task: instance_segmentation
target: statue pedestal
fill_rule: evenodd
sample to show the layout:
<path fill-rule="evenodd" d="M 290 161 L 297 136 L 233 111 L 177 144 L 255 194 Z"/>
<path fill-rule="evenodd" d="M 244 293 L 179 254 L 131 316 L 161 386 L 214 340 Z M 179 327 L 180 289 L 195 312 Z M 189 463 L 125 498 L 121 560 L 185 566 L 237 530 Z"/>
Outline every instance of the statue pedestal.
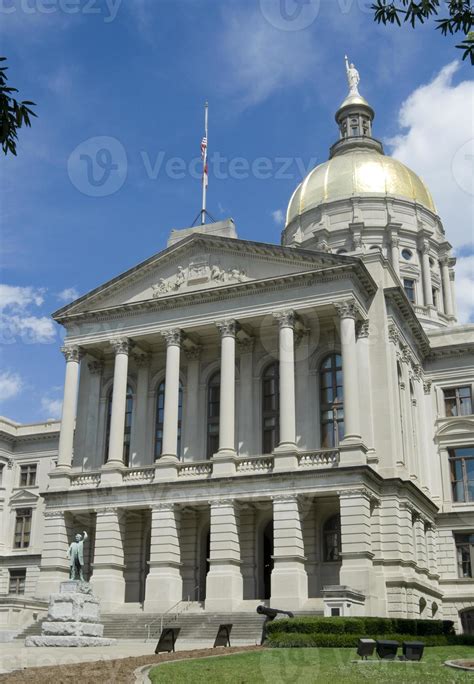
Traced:
<path fill-rule="evenodd" d="M 40 647 L 46 646 L 53 647 L 63 646 L 70 647 L 95 646 L 106 646 L 115 643 L 114 639 L 103 638 L 103 626 L 100 622 L 100 602 L 92 593 L 89 583 L 74 580 L 70 580 L 61 583 L 59 593 L 51 594 L 50 599 L 47 620 L 42 622 L 42 636 L 31 636 L 26 638 L 25 645 Z"/>

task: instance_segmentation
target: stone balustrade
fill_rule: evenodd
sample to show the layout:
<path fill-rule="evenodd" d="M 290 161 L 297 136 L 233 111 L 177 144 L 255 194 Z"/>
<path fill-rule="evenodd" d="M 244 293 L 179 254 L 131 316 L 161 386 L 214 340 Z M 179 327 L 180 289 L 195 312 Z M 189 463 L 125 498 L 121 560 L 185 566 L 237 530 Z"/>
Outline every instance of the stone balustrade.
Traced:
<path fill-rule="evenodd" d="M 97 487 L 100 483 L 101 477 L 101 473 L 97 471 L 92 472 L 83 472 L 76 474 L 71 474 L 70 485 L 73 488 L 88 487 L 86 488 Z"/>
<path fill-rule="evenodd" d="M 123 482 L 124 484 L 140 482 L 151 482 L 154 478 L 154 474 L 155 470 L 153 466 L 146 466 L 148 467 L 132 468 L 128 469 L 123 475 Z"/>
<path fill-rule="evenodd" d="M 239 461 L 236 466 L 237 473 L 265 473 L 273 471 L 274 459 L 270 456 L 266 457 L 248 458 Z"/>
<path fill-rule="evenodd" d="M 339 450 L 335 449 L 325 449 L 323 450 L 301 452 L 298 456 L 298 464 L 300 468 L 312 468 L 319 467 L 323 468 L 332 467 L 337 467 L 339 464 Z"/>

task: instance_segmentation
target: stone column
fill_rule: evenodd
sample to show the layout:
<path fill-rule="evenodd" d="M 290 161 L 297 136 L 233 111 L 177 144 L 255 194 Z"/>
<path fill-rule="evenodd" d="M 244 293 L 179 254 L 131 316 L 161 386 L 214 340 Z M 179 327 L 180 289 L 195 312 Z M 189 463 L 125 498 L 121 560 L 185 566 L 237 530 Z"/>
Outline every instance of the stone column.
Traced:
<path fill-rule="evenodd" d="M 452 258 L 449 260 L 450 272 L 449 270 L 451 284 L 450 288 L 452 300 L 452 308 L 453 316 L 457 319 L 457 307 L 456 294 L 455 279 L 455 275 L 454 266 L 456 262 L 456 259 Z"/>
<path fill-rule="evenodd" d="M 76 416 L 77 395 L 79 378 L 80 362 L 82 355 L 81 349 L 77 346 L 66 346 L 61 348 L 66 360 L 66 369 L 60 433 L 58 452 L 58 468 L 68 471 L 71 467 L 73 450 L 74 431 Z"/>
<path fill-rule="evenodd" d="M 400 501 L 398 516 L 400 547 L 399 545 L 401 559 L 406 563 L 415 563 L 415 553 L 413 525 L 413 521 L 414 511 L 411 505 L 404 501 Z"/>
<path fill-rule="evenodd" d="M 99 430 L 100 399 L 102 378 L 104 363 L 98 360 L 93 360 L 88 363 L 88 367 L 90 376 L 89 387 L 89 393 L 87 405 L 86 439 L 85 444 L 85 455 L 90 468 L 93 469 L 99 468 L 102 464 L 102 454 L 99 448 L 98 440 Z"/>
<path fill-rule="evenodd" d="M 376 588 L 374 584 L 375 578 L 372 563 L 373 556 L 372 543 L 371 504 L 371 493 L 365 488 L 341 491 L 340 498 L 341 530 L 342 565 L 340 573 L 340 584 L 348 586 L 359 591 L 366 596 L 366 602 L 376 599 Z"/>
<path fill-rule="evenodd" d="M 444 312 L 447 316 L 453 316 L 452 296 L 451 289 L 451 284 L 449 270 L 449 261 L 448 257 L 443 257 L 440 261 L 443 294 Z"/>
<path fill-rule="evenodd" d="M 273 497 L 274 566 L 271 576 L 271 606 L 276 607 L 285 606 L 285 610 L 301 610 L 308 597 L 308 578 L 305 568 L 305 559 L 301 514 L 297 495 L 284 495 Z"/>
<path fill-rule="evenodd" d="M 296 412 L 295 389 L 295 364 L 294 341 L 295 312 L 291 310 L 273 313 L 279 324 L 279 366 L 280 388 L 280 437 L 279 450 L 296 451 Z"/>
<path fill-rule="evenodd" d="M 207 611 L 233 611 L 239 607 L 243 599 L 243 583 L 241 571 L 240 526 L 238 503 L 233 500 L 216 500 L 210 502 L 210 567 L 207 577 L 205 606 Z"/>
<path fill-rule="evenodd" d="M 239 325 L 233 318 L 215 323 L 221 335 L 220 405 L 219 434 L 219 452 L 214 455 L 213 476 L 215 477 L 231 475 L 235 474 L 235 460 L 236 456 L 235 441 L 235 356 L 236 334 Z"/>
<path fill-rule="evenodd" d="M 148 427 L 147 422 L 148 412 L 149 376 L 150 358 L 149 354 L 140 354 L 135 357 L 136 364 L 138 369 L 137 378 L 136 405 L 135 410 L 134 423 L 132 427 L 132 435 L 130 452 L 131 456 L 131 466 L 143 466 L 149 464 L 151 460 L 146 450 Z"/>
<path fill-rule="evenodd" d="M 392 235 L 391 240 L 391 259 L 392 265 L 398 277 L 400 277 L 400 260 L 399 239 L 396 235 Z"/>
<path fill-rule="evenodd" d="M 179 407 L 179 388 L 180 356 L 182 337 L 182 331 L 177 328 L 161 332 L 166 341 L 167 346 L 166 363 L 165 388 L 164 413 L 163 438 L 163 448 L 161 458 L 165 457 L 177 458 L 178 423 Z"/>
<path fill-rule="evenodd" d="M 124 468 L 123 453 L 127 385 L 128 383 L 128 361 L 131 342 L 128 338 L 120 338 L 110 341 L 115 351 L 115 359 L 110 430 L 108 458 L 104 468 L 113 471 L 119 471 Z M 112 483 L 108 477 L 106 484 L 118 484 L 121 478 L 117 476 Z"/>
<path fill-rule="evenodd" d="M 426 306 L 433 306 L 432 286 L 431 277 L 431 270 L 429 258 L 429 241 L 424 241 L 421 248 L 422 256 L 422 274 L 423 282 L 424 304 Z"/>
<path fill-rule="evenodd" d="M 93 572 L 90 581 L 94 592 L 101 601 L 101 610 L 110 611 L 122 607 L 125 599 L 124 558 L 124 522 L 123 518 L 124 512 L 120 509 L 114 508 L 98 509 L 97 512 Z"/>
<path fill-rule="evenodd" d="M 244 456 L 257 453 L 253 440 L 254 436 L 254 423 L 253 398 L 254 394 L 253 389 L 253 357 L 254 337 L 247 337 L 239 343 L 240 353 L 240 381 L 239 404 L 239 423 L 238 427 L 239 455 Z"/>
<path fill-rule="evenodd" d="M 185 440 L 183 454 L 186 460 L 193 460 L 198 461 L 205 460 L 205 456 L 200 449 L 200 428 L 204 419 L 204 412 L 200 411 L 199 396 L 199 383 L 201 346 L 196 345 L 186 350 L 187 363 L 186 403 L 184 432 L 183 436 Z"/>
<path fill-rule="evenodd" d="M 369 321 L 365 320 L 358 326 L 356 343 L 358 372 L 358 377 L 363 377 L 365 381 L 359 384 L 359 402 L 364 408 L 360 416 L 361 424 L 361 432 L 364 443 L 368 446 L 372 456 L 375 454 L 374 443 L 374 427 L 373 423 L 374 415 L 372 405 L 372 385 L 370 355 L 369 325 Z"/>
<path fill-rule="evenodd" d="M 355 324 L 358 309 L 354 300 L 349 300 L 335 305 L 341 321 L 340 328 L 343 373 L 344 415 L 345 432 L 343 441 L 338 445 L 341 453 L 341 464 L 348 465 L 363 465 L 367 463 L 367 447 L 362 443 L 359 404 L 359 384 Z"/>
<path fill-rule="evenodd" d="M 183 598 L 183 585 L 181 573 L 180 524 L 180 513 L 174 503 L 152 504 L 151 538 L 149 572 L 146 580 L 145 603 L 145 610 L 149 612 L 164 612 L 169 609 Z"/>
<path fill-rule="evenodd" d="M 61 581 L 66 581 L 69 577 L 69 562 L 67 558 L 67 552 L 69 544 L 64 511 L 50 511 L 46 510 L 44 513 L 44 524 L 40 572 L 36 587 L 35 595 L 39 598 L 49 598 L 50 594 L 58 592 Z"/>

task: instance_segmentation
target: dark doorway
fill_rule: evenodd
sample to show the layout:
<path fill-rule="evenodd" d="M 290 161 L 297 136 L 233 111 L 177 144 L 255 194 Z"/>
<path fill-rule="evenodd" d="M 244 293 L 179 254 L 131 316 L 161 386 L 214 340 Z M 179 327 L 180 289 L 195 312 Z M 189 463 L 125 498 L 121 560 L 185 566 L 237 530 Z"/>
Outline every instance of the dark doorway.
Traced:
<path fill-rule="evenodd" d="M 271 520 L 265 527 L 263 531 L 263 589 L 264 593 L 263 598 L 266 600 L 271 598 L 271 575 L 274 563 L 273 560 L 274 547 L 273 532 L 273 520 Z"/>
<path fill-rule="evenodd" d="M 463 633 L 464 634 L 474 635 L 474 608 L 461 612 L 461 621 L 462 625 Z"/>
<path fill-rule="evenodd" d="M 197 600 L 201 602 L 205 600 L 206 594 L 207 575 L 210 568 L 210 564 L 209 560 L 210 556 L 210 532 L 209 529 L 203 533 L 201 537 L 201 543 L 199 565 L 199 587 L 197 591 Z"/>

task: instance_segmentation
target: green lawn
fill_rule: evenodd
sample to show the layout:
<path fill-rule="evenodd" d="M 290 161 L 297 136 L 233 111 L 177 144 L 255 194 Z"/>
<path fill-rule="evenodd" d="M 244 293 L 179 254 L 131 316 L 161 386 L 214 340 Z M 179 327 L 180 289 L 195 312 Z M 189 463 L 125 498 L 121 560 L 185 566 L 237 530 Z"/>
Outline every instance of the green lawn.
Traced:
<path fill-rule="evenodd" d="M 426 649 L 421 663 L 393 663 L 353 664 L 349 661 L 356 658 L 354 649 L 319 648 L 271 649 L 216 658 L 192 660 L 160 665 L 151 671 L 150 678 L 153 683 L 218 684 L 302 684 L 320 682 L 324 684 L 352 683 L 356 684 L 369 682 L 397 684 L 420 682 L 447 684 L 454 682 L 474 682 L 474 673 L 449 668 L 443 665 L 444 660 L 459 658 L 474 658 L 473 647 L 454 646 L 450 647 L 433 647 Z"/>

